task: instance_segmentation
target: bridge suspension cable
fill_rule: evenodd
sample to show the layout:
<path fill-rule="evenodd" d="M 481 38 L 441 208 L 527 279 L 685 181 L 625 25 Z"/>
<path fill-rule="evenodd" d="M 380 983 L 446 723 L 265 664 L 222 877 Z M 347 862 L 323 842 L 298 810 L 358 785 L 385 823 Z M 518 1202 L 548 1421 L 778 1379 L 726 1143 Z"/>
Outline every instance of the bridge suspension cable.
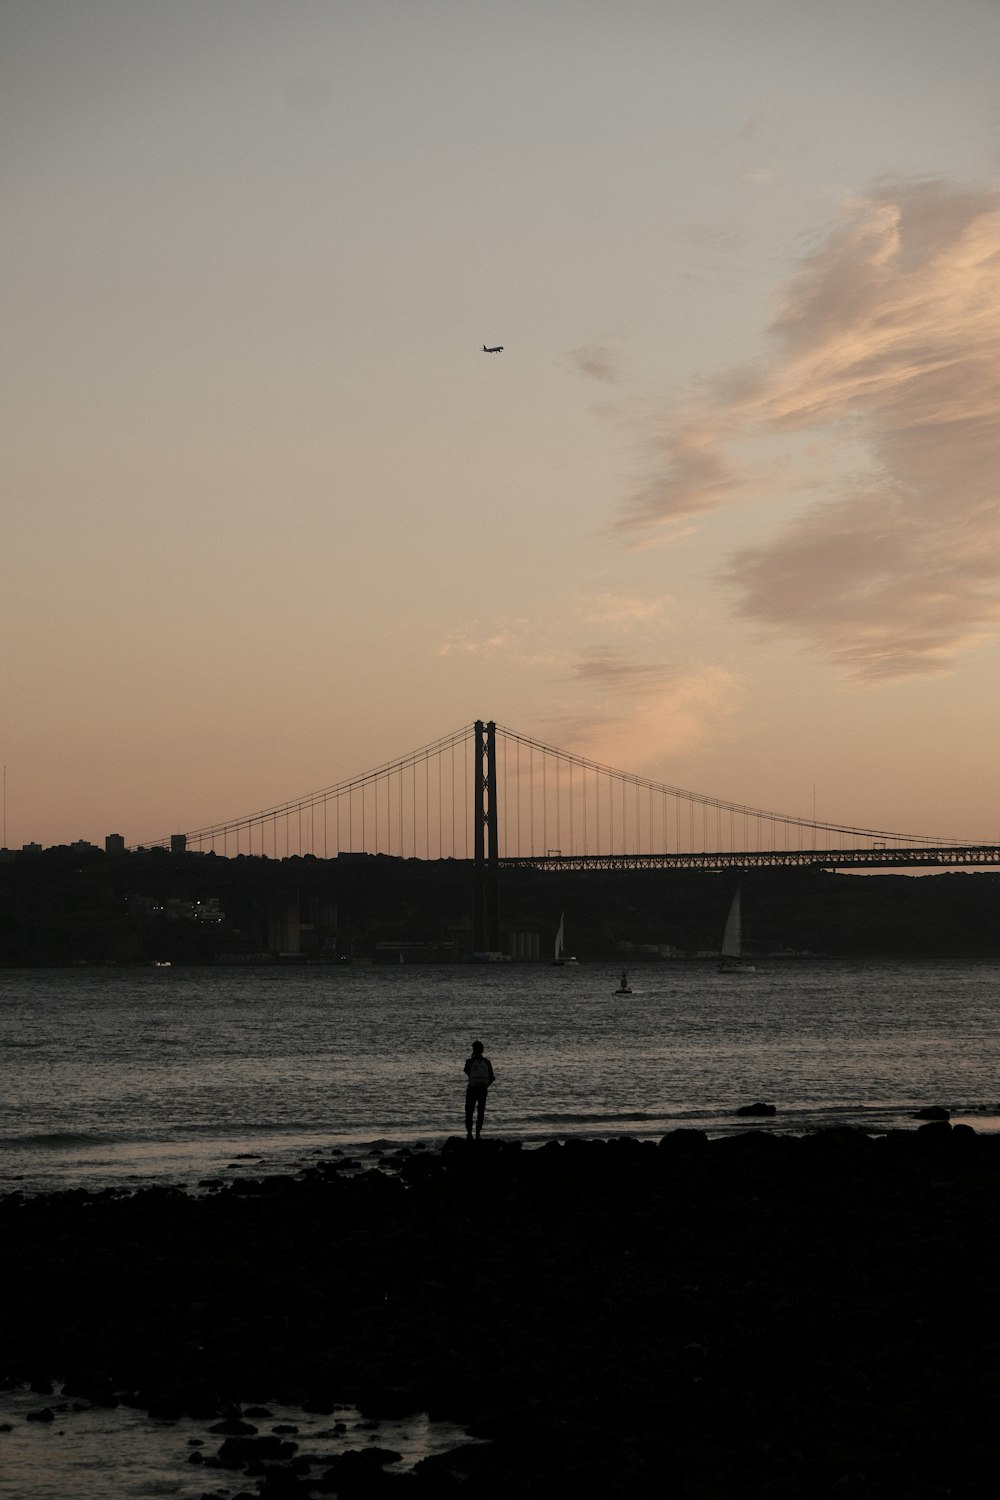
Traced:
<path fill-rule="evenodd" d="M 277 858 L 309 852 L 322 857 L 352 852 L 383 852 L 414 857 L 469 857 L 471 808 L 469 798 L 472 727 L 471 723 L 390 762 L 316 791 L 239 818 L 196 828 L 180 836 L 186 846 L 226 853 L 268 854 Z M 178 836 L 170 834 L 137 847 L 178 847 Z M 446 841 L 444 811 L 450 805 L 449 837 Z"/>
<path fill-rule="evenodd" d="M 959 846 L 962 841 L 807 818 L 713 797 L 609 766 L 496 724 L 497 845 L 500 860 L 687 855 L 804 849 L 810 841 L 812 849 Z M 307 854 L 323 857 L 364 852 L 427 859 L 472 859 L 477 777 L 481 772 L 474 724 L 468 724 L 432 742 L 373 769 L 254 813 L 152 841 L 141 847 L 182 847 L 279 858 Z"/>
<path fill-rule="evenodd" d="M 802 817 L 725 800 L 653 780 L 638 773 L 630 773 L 554 747 L 497 724 L 501 763 L 506 762 L 508 743 L 515 745 L 515 761 L 520 771 L 522 747 L 530 757 L 542 756 L 541 784 L 547 816 L 541 833 L 555 832 L 558 847 L 563 829 L 569 832 L 572 853 L 606 852 L 598 847 L 589 850 L 590 835 L 606 834 L 609 847 L 618 844 L 622 854 L 638 852 L 624 846 L 632 833 L 643 826 L 641 793 L 648 794 L 646 829 L 653 832 L 656 822 L 651 799 L 660 798 L 660 828 L 666 839 L 667 799 L 687 805 L 690 815 L 684 830 L 675 804 L 674 849 L 690 851 L 723 843 L 723 815 L 734 833 L 736 820 L 741 820 L 744 834 L 743 848 L 764 847 L 759 838 L 764 829 L 803 830 L 812 835 L 821 832 L 853 840 L 888 841 L 909 845 L 958 845 L 966 841 L 932 835 L 912 834 Z M 548 788 L 548 764 L 555 760 L 555 809 Z M 528 812 L 528 823 L 533 835 L 537 832 L 533 810 Z M 579 770 L 583 784 L 574 788 L 572 771 Z M 631 806 L 625 790 L 630 787 L 636 795 Z M 549 853 L 545 836 L 540 849 L 531 852 Z M 560 791 L 560 767 L 568 768 Z M 538 772 L 528 770 L 533 790 Z M 683 831 L 688 835 L 686 846 L 680 842 Z M 701 808 L 700 827 L 694 810 Z M 505 797 L 505 810 L 509 817 L 511 810 Z M 658 851 L 666 852 L 666 840 Z"/>

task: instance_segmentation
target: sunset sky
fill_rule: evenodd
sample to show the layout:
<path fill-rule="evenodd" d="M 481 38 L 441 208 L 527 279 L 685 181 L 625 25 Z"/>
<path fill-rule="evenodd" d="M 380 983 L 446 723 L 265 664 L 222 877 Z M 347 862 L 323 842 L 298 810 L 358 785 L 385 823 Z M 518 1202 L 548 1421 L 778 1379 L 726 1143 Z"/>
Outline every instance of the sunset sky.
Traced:
<path fill-rule="evenodd" d="M 6 766 L 7 845 L 124 835 L 130 843 L 256 811 L 385 762 L 481 716 L 612 765 L 745 804 L 860 825 L 1000 842 L 1000 5 L 992 0 L 55 0 L 5 0 L 0 10 L 0 149 L 4 218 L 1 762 Z"/>

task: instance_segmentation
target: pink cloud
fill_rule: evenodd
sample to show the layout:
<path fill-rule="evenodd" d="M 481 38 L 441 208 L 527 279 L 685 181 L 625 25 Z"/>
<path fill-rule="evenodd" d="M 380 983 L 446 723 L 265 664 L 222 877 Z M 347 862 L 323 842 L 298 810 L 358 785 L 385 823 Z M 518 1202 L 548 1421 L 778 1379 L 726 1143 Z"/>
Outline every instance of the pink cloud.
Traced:
<path fill-rule="evenodd" d="M 577 753 L 606 765 L 624 765 L 633 770 L 662 760 L 665 754 L 684 752 L 716 735 L 736 710 L 738 697 L 730 673 L 708 665 L 683 670 L 674 664 L 633 659 L 609 647 L 595 646 L 580 654 L 571 665 L 565 711 L 547 720 L 545 733 Z M 575 701 L 586 703 L 585 709 L 574 706 Z"/>
<path fill-rule="evenodd" d="M 870 680 L 940 670 L 952 657 L 1000 625 L 1000 197 L 995 190 L 950 187 L 940 182 L 889 186 L 849 206 L 839 223 L 797 269 L 771 330 L 772 352 L 761 367 L 727 372 L 665 436 L 663 467 L 634 495 L 620 526 L 640 538 L 688 516 L 736 502 L 765 506 L 774 486 L 762 483 L 763 460 L 754 459 L 754 444 L 769 444 L 772 481 L 774 438 L 824 437 L 835 458 L 830 469 L 816 476 L 791 462 L 782 489 L 812 502 L 776 535 L 732 555 L 724 571 L 743 617 L 801 637 L 854 675 Z M 858 477 L 858 448 L 866 455 L 865 473 Z"/>

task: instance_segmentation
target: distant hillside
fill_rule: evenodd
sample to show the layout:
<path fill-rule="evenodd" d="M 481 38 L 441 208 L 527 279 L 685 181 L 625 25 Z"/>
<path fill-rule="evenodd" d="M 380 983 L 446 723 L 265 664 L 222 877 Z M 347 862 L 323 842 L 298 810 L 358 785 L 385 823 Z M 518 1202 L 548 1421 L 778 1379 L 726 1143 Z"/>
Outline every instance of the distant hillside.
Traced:
<path fill-rule="evenodd" d="M 19 855 L 0 866 L 0 965 L 255 961 L 280 951 L 310 957 L 368 959 L 394 944 L 410 944 L 431 958 L 460 957 L 471 948 L 472 874 L 468 861 L 418 861 L 357 854 L 326 861 L 309 856 L 282 860 L 154 852 L 83 856 L 66 847 Z M 745 938 L 749 952 L 761 956 L 790 953 L 853 957 L 940 957 L 1000 960 L 1000 873 L 865 876 L 804 870 L 755 871 L 742 877 Z M 551 873 L 528 869 L 501 873 L 501 914 L 504 930 L 535 940 L 540 958 L 549 957 L 561 911 L 565 912 L 567 945 L 581 960 L 715 951 L 736 880 L 732 874 L 659 871 Z"/>

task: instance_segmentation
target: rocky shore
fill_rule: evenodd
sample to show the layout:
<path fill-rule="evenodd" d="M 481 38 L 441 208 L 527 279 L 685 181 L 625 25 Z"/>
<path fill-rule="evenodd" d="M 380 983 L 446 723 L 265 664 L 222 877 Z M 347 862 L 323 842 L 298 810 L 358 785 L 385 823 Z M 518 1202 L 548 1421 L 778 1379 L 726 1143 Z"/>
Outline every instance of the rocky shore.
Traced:
<path fill-rule="evenodd" d="M 786 1138 L 764 1125 L 725 1140 L 677 1130 L 658 1143 L 571 1141 L 528 1151 L 498 1141 L 384 1155 L 372 1169 L 327 1158 L 293 1176 L 240 1180 L 196 1195 L 159 1187 L 131 1194 L 72 1192 L 0 1199 L 0 1384 L 33 1383 L 42 1421 L 52 1380 L 64 1382 L 60 1397 L 132 1405 L 161 1417 L 203 1417 L 217 1442 L 202 1454 L 206 1496 L 540 1497 L 689 1497 L 693 1500 L 879 1500 L 989 1500 L 998 1492 L 1000 1365 L 1000 1139 L 938 1121 L 876 1139 L 855 1131 Z M 392 1454 L 322 1463 L 250 1415 L 271 1400 L 325 1413 L 349 1402 L 374 1419 L 422 1410 L 463 1424 L 480 1441 L 401 1474 L 385 1468 Z"/>

